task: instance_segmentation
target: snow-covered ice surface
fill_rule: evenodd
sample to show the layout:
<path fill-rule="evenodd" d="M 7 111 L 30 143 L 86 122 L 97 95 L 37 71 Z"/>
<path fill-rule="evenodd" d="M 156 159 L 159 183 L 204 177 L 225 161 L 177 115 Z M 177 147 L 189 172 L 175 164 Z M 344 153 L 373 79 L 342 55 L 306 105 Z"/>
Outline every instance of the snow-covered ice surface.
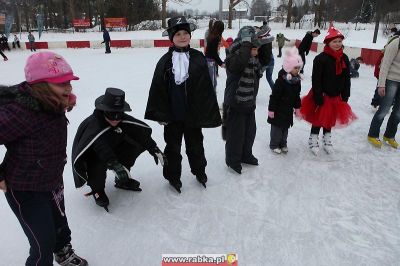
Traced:
<path fill-rule="evenodd" d="M 161 167 L 156 165 L 148 152 L 139 157 L 132 171 L 133 176 L 141 181 L 144 190 L 140 193 L 117 190 L 113 186 L 113 177 L 110 172 L 106 188 L 110 201 L 110 213 L 95 205 L 93 198 L 86 198 L 82 195 L 91 190 L 87 187 L 78 190 L 74 188 L 70 160 L 66 166 L 64 175 L 66 207 L 73 238 L 72 243 L 77 252 L 95 266 L 126 265 L 155 266 L 161 264 L 161 253 L 238 253 L 240 265 L 252 266 L 273 265 L 400 265 L 400 200 L 399 152 L 387 146 L 378 151 L 367 143 L 366 137 L 373 114 L 369 105 L 376 84 L 371 67 L 361 66 L 359 79 L 352 79 L 352 95 L 349 102 L 360 119 L 345 129 L 333 129 L 334 156 L 328 157 L 321 149 L 321 156 L 317 158 L 310 154 L 307 145 L 311 125 L 297 120 L 289 132 L 287 155 L 273 155 L 268 148 L 270 127 L 266 116 L 270 90 L 264 77 L 261 82 L 256 111 L 258 129 L 253 151 L 261 165 L 257 167 L 244 166 L 243 175 L 234 174 L 224 163 L 224 143 L 220 137 L 220 128 L 204 130 L 204 144 L 208 165 L 206 170 L 209 177 L 206 190 L 201 186 L 190 172 L 183 147 L 182 195 L 173 191 L 163 177 Z M 104 93 L 106 87 L 111 86 L 126 90 L 126 99 L 133 108 L 132 116 L 143 119 L 149 88 L 156 63 L 167 49 L 147 48 L 141 49 L 113 49 L 109 56 L 99 49 L 56 50 L 66 57 L 81 80 L 72 83 L 79 104 L 68 116 L 69 120 L 68 155 L 77 128 L 81 121 L 93 112 L 95 99 Z M 0 199 L 0 224 L 1 232 L 0 251 L 1 265 L 23 265 L 28 254 L 28 242 L 3 195 Z M 30 51 L 8 53 L 11 60 L 0 63 L 0 79 L 2 84 L 12 84 L 22 81 L 24 63 Z M 312 59 L 316 54 L 311 52 L 307 59 L 302 91 L 303 96 L 308 92 L 311 82 Z M 153 129 L 153 137 L 160 147 L 164 149 L 163 128 L 154 122 L 146 121 Z M 218 98 L 221 105 L 226 77 L 225 70 L 219 70 Z M 276 58 L 274 80 L 282 63 L 282 58 Z M 0 146 L 0 158 L 6 149 Z"/>

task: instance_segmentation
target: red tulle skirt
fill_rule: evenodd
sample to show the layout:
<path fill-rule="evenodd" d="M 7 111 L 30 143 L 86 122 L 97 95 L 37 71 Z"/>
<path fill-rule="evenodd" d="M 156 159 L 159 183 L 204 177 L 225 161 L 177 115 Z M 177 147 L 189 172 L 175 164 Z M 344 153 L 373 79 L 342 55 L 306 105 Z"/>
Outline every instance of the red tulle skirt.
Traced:
<path fill-rule="evenodd" d="M 342 101 L 341 96 L 330 97 L 326 95 L 323 95 L 323 105 L 321 106 L 316 105 L 313 97 L 313 93 L 312 88 L 307 95 L 302 98 L 300 111 L 303 119 L 310 123 L 314 126 L 326 128 L 340 127 L 344 127 L 348 125 L 358 118 L 353 112 L 350 106 L 347 102 Z"/>

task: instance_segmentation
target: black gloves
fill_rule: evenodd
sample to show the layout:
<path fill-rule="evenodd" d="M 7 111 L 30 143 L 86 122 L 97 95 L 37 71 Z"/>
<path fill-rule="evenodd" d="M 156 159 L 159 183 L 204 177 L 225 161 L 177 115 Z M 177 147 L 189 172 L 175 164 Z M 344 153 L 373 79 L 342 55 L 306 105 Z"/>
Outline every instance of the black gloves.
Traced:
<path fill-rule="evenodd" d="M 150 154 L 154 157 L 155 163 L 158 165 L 159 160 L 162 166 L 166 166 L 167 164 L 167 160 L 165 156 L 157 146 L 154 147 L 148 150 Z"/>
<path fill-rule="evenodd" d="M 113 161 L 112 161 L 107 164 L 107 168 L 111 170 L 116 174 L 116 178 L 117 180 L 122 182 L 127 181 L 130 177 L 129 171 L 122 164 L 115 160 Z"/>

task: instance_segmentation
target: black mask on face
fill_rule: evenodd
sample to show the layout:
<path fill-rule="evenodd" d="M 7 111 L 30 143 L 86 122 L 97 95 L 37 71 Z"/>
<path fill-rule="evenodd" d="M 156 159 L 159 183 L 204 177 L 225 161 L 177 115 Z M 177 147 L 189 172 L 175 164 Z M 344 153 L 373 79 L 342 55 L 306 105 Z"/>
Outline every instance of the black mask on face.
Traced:
<path fill-rule="evenodd" d="M 122 120 L 124 113 L 125 112 L 116 112 L 108 111 L 104 111 L 104 114 L 106 118 L 112 121 L 117 121 Z"/>

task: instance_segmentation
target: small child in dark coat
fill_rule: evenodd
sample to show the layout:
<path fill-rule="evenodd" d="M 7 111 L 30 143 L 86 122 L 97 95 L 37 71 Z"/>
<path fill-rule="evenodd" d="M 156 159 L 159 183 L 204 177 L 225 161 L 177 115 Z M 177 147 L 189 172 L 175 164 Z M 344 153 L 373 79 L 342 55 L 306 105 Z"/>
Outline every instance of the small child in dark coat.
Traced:
<path fill-rule="evenodd" d="M 279 73 L 271 94 L 268 109 L 268 121 L 271 125 L 270 142 L 270 148 L 274 153 L 279 154 L 288 152 L 287 144 L 288 130 L 293 124 L 293 112 L 295 111 L 296 116 L 300 117 L 300 111 L 299 109 L 301 105 L 300 93 L 301 89 L 301 81 L 302 77 L 299 73 L 303 65 L 303 63 L 296 46 L 291 49 L 286 51 L 283 64 L 283 68 Z"/>

